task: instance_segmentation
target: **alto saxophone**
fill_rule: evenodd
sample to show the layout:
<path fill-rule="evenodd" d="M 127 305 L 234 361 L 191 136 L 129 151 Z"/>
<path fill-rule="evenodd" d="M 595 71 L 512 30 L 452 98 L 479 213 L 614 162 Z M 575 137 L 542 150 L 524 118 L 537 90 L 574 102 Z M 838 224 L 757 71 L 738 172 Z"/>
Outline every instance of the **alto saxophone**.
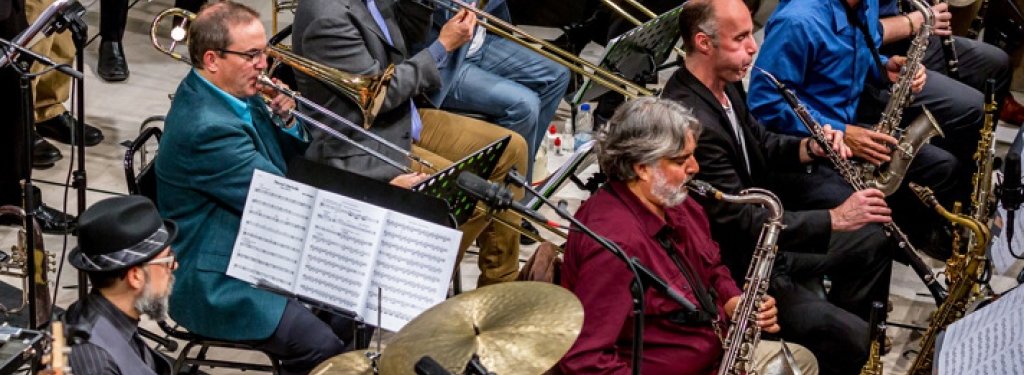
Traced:
<path fill-rule="evenodd" d="M 911 0 L 911 2 L 924 16 L 925 21 L 912 41 L 906 57 L 906 63 L 902 66 L 898 80 L 891 88 L 891 97 L 885 108 L 878 125 L 874 130 L 891 136 L 897 139 L 897 144 L 892 147 L 891 160 L 879 166 L 864 163 L 860 166 L 864 181 L 871 187 L 882 191 L 887 196 L 895 192 L 901 184 L 907 169 L 923 145 L 936 135 L 943 135 L 936 121 L 927 108 L 922 107 L 923 112 L 905 128 L 900 127 L 903 111 L 913 100 L 911 89 L 913 79 L 920 68 L 926 51 L 934 22 L 934 16 L 929 6 L 920 0 Z"/>
<path fill-rule="evenodd" d="M 810 114 L 806 108 L 796 95 L 770 73 L 754 65 L 754 68 L 762 72 L 779 91 L 785 100 L 793 110 L 801 122 L 808 130 L 813 140 L 818 143 L 837 171 L 842 177 L 854 190 L 858 191 L 872 187 L 864 181 L 863 177 L 848 160 L 841 157 L 832 147 L 824 132 L 823 128 Z M 883 230 L 888 237 L 896 242 L 897 246 L 902 250 L 912 268 L 929 290 L 935 300 L 936 305 L 940 305 L 946 297 L 946 291 L 931 270 L 918 255 L 916 250 L 900 227 L 893 222 L 883 223 Z"/>
<path fill-rule="evenodd" d="M 702 196 L 731 203 L 750 204 L 760 204 L 769 211 L 768 220 L 764 223 L 745 278 L 745 288 L 739 302 L 732 316 L 731 324 L 723 341 L 724 352 L 718 374 L 725 375 L 756 375 L 757 371 L 753 367 L 753 356 L 760 339 L 761 331 L 757 324 L 757 316 L 760 304 L 767 293 L 777 250 L 776 242 L 779 234 L 784 227 L 782 220 L 783 208 L 778 198 L 768 190 L 756 188 L 745 189 L 738 195 L 725 194 L 703 181 L 692 179 L 686 185 L 693 191 Z M 788 350 L 783 342 L 783 349 L 768 365 L 775 375 L 789 374 L 799 375 L 800 371 L 793 362 Z"/>
<path fill-rule="evenodd" d="M 51 319 L 52 302 L 49 291 L 49 272 L 56 267 L 56 259 L 54 254 L 45 250 L 41 229 L 38 223 L 34 226 L 34 243 L 36 248 L 34 256 L 35 264 L 31 265 L 27 262 L 28 257 L 26 241 L 28 235 L 22 226 L 17 235 L 18 243 L 11 247 L 11 254 L 6 254 L 5 259 L 0 260 L 0 275 L 18 278 L 22 279 L 22 292 L 20 304 L 16 306 L 11 307 L 0 304 L 0 314 L 9 315 L 18 314 L 34 301 L 36 305 L 36 322 L 45 322 Z M 0 216 L 12 216 L 18 218 L 23 224 L 26 217 L 25 212 L 22 208 L 17 206 L 6 205 L 0 207 Z M 36 283 L 36 296 L 29 295 L 29 283 Z M 35 267 L 35 280 L 29 280 L 29 267 Z M 29 327 L 33 329 L 38 327 Z"/>
<path fill-rule="evenodd" d="M 960 276 L 949 280 L 949 296 L 932 315 L 930 323 L 921 341 L 920 350 L 907 374 L 912 375 L 928 375 L 932 373 L 933 359 L 936 337 L 938 333 L 963 316 L 983 274 L 984 266 L 987 261 L 986 254 L 986 247 L 991 237 L 988 226 L 969 216 L 951 213 L 938 203 L 930 189 L 911 182 L 910 187 L 920 199 L 946 219 L 971 231 L 975 239 L 974 245 L 965 256 L 965 261 L 947 265 L 947 274 L 955 274 Z"/>

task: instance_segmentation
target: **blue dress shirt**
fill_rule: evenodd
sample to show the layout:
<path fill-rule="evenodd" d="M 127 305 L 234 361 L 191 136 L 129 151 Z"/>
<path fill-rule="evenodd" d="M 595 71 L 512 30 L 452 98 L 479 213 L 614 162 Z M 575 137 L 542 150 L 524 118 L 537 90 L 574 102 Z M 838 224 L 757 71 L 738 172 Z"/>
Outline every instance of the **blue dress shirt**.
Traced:
<path fill-rule="evenodd" d="M 835 129 L 845 131 L 846 125 L 856 123 L 855 113 L 867 79 L 879 81 L 884 75 L 878 70 L 862 33 L 857 26 L 849 23 L 842 0 L 782 0 L 766 25 L 766 36 L 755 65 L 768 71 L 794 91 L 815 119 L 822 125 L 830 125 Z M 748 102 L 751 113 L 770 130 L 793 135 L 809 135 L 808 131 L 764 74 L 756 70 L 751 73 Z M 869 32 L 876 46 L 880 46 L 882 38 L 878 13 L 878 0 L 864 0 L 855 11 L 859 19 L 866 20 Z M 887 63 L 887 58 L 881 55 L 882 64 Z"/>

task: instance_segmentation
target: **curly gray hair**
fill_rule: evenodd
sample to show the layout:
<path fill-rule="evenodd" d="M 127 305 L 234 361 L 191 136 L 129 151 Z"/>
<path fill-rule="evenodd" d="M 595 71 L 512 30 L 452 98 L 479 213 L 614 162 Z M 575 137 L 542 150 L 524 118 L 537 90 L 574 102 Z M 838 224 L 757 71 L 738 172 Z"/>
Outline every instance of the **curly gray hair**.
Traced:
<path fill-rule="evenodd" d="M 597 135 L 596 149 L 599 163 L 603 172 L 613 181 L 632 181 L 638 178 L 633 168 L 636 164 L 651 165 L 660 159 L 674 156 L 686 146 L 687 135 L 691 133 L 695 140 L 700 134 L 701 126 L 690 110 L 675 101 L 653 97 L 642 97 L 626 102 L 620 106 L 606 125 Z"/>

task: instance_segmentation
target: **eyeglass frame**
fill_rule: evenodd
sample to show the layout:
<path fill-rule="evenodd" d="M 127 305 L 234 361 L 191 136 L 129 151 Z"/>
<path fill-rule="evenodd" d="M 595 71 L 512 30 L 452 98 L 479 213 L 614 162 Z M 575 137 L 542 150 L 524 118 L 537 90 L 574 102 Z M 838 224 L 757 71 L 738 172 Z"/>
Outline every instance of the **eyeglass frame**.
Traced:
<path fill-rule="evenodd" d="M 237 51 L 226 49 L 216 49 L 216 51 L 222 54 L 230 54 L 239 56 L 244 58 L 250 63 L 255 65 L 259 62 L 259 58 L 267 56 L 266 49 L 254 49 L 247 51 Z"/>
<path fill-rule="evenodd" d="M 149 261 L 144 263 L 144 265 L 162 265 L 166 264 L 166 267 L 172 271 L 178 269 L 178 262 L 176 258 L 176 253 L 172 252 L 168 255 L 163 257 L 155 258 Z"/>

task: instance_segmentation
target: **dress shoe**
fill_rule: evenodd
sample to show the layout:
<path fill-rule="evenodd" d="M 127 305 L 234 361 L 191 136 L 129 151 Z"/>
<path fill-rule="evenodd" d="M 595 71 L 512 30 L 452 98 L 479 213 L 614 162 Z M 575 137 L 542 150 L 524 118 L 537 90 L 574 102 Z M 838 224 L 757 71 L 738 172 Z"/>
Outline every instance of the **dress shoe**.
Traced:
<path fill-rule="evenodd" d="M 42 169 L 50 168 L 58 161 L 62 159 L 62 154 L 58 149 L 38 134 L 34 134 L 32 147 L 33 157 L 33 168 Z"/>
<path fill-rule="evenodd" d="M 1012 125 L 1021 126 L 1024 122 L 1024 106 L 1015 100 L 1012 95 L 1008 95 L 1004 100 L 1002 108 L 1000 112 L 1000 120 L 1008 123 Z"/>
<path fill-rule="evenodd" d="M 51 234 L 63 234 L 74 230 L 77 222 L 75 216 L 67 214 L 44 204 L 40 204 L 33 213 L 40 228 L 44 233 Z M 24 224 L 13 215 L 7 215 L 0 219 L 0 225 L 11 226 L 20 226 Z"/>
<path fill-rule="evenodd" d="M 71 116 L 70 112 L 66 111 L 51 119 L 36 124 L 36 129 L 39 134 L 65 144 L 72 144 L 73 141 L 72 134 L 76 124 L 75 118 Z M 85 124 L 83 133 L 84 135 L 84 142 L 86 146 L 93 146 L 100 143 L 104 138 L 102 131 L 95 127 Z"/>
<path fill-rule="evenodd" d="M 97 72 L 100 77 L 106 81 L 110 82 L 123 81 L 129 77 L 129 71 L 121 42 L 103 41 L 100 46 L 99 57 Z"/>

